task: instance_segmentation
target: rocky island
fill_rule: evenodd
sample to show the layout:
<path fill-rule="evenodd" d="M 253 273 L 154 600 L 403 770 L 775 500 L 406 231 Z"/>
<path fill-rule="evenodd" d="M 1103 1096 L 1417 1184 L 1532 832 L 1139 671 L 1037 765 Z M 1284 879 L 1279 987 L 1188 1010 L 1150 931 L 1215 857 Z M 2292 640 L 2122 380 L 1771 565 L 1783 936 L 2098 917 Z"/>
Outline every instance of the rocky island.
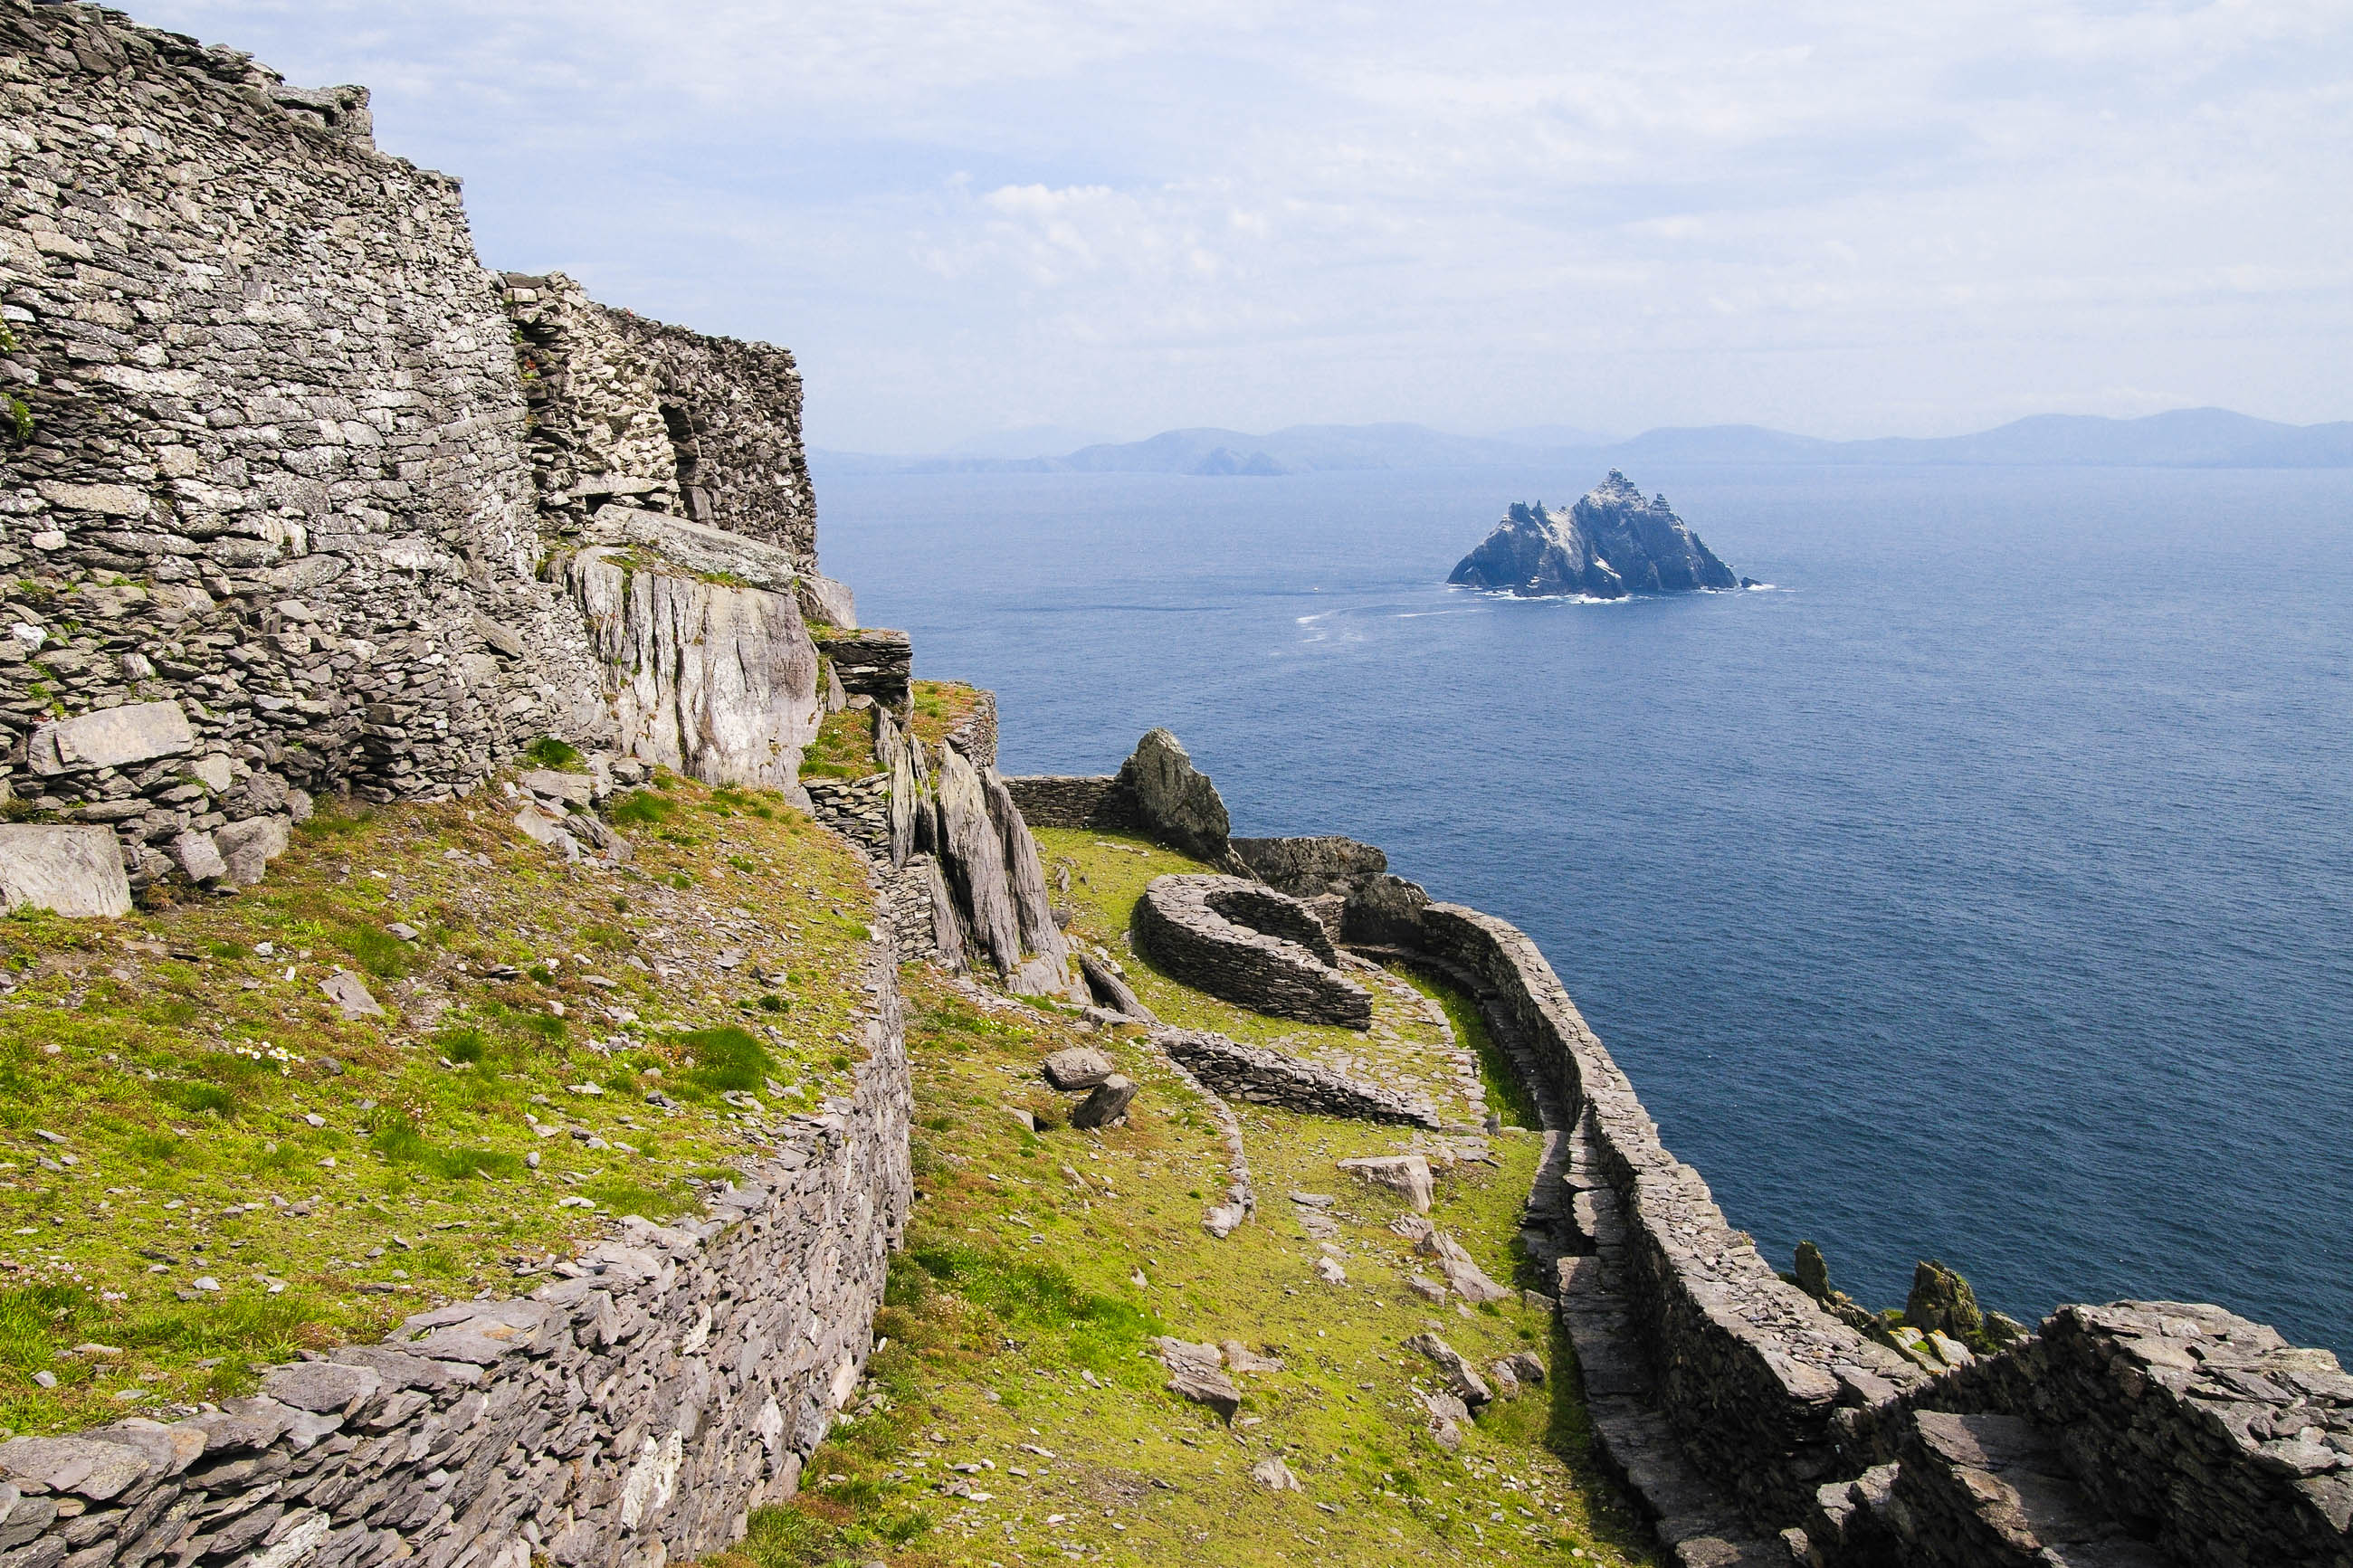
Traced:
<path fill-rule="evenodd" d="M 1580 596 L 1611 600 L 1637 594 L 1732 589 L 1745 585 L 1671 508 L 1662 494 L 1648 500 L 1614 468 L 1604 480 L 1575 503 L 1565 516 L 1536 504 L 1513 503 L 1484 541 L 1458 563 L 1448 582 L 1525 597 Z"/>

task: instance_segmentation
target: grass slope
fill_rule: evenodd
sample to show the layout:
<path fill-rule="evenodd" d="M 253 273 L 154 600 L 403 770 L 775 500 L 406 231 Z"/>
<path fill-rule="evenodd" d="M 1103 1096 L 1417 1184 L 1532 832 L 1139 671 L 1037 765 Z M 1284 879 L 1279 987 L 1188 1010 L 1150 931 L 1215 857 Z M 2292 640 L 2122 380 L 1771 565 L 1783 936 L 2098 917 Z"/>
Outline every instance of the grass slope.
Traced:
<path fill-rule="evenodd" d="M 1145 1564 L 1516 1563 L 1536 1553 L 1599 1563 L 1652 1563 L 1643 1531 L 1593 1469 L 1566 1350 L 1545 1314 L 1514 1300 L 1478 1310 L 1425 1301 L 1406 1282 L 1429 1268 L 1388 1226 L 1402 1200 L 1347 1182 L 1335 1161 L 1406 1147 L 1407 1131 L 1240 1107 L 1261 1208 L 1227 1241 L 1211 1239 L 1198 1219 L 1225 1184 L 1224 1147 L 1208 1114 L 1134 1030 L 1095 1031 L 1060 1009 L 1011 1003 L 922 965 L 903 969 L 918 1113 L 913 1149 L 919 1192 L 905 1253 L 896 1259 L 863 1398 L 812 1458 L 794 1503 L 760 1513 L 732 1564 L 1013 1564 L 1077 1561 Z M 1377 986 L 1377 1020 L 1395 1042 L 1251 1018 L 1124 959 L 1136 988 L 1164 1017 L 1357 1057 L 1438 1052 L 1444 1038 L 1410 987 Z M 1460 1163 L 1441 1175 L 1432 1217 L 1499 1279 L 1512 1280 L 1518 1215 L 1540 1152 L 1536 1136 L 1508 1133 L 1492 1142 L 1491 1163 Z M 1431 1438 L 1413 1388 L 1436 1388 L 1430 1367 L 1401 1342 L 1430 1328 L 1482 1364 L 1524 1347 L 1540 1352 L 1555 1373 L 1546 1388 L 1493 1405 L 1451 1454 Z M 1071 868 L 1075 933 L 1111 948 L 1145 879 L 1193 864 L 1138 840 L 1046 833 L 1047 862 Z M 1156 1334 L 1240 1342 L 1283 1363 L 1279 1373 L 1238 1374 L 1246 1398 L 1232 1425 L 1169 1394 L 1148 1342 Z M 1044 1054 L 1079 1041 L 1103 1047 L 1143 1089 L 1124 1126 L 1079 1132 L 1037 1071 Z M 1323 1284 L 1314 1268 L 1322 1248 L 1295 1218 L 1290 1191 L 1332 1194 L 1345 1287 Z M 1303 1489 L 1275 1493 L 1250 1479 L 1252 1466 L 1279 1455 Z M 1033 1134 L 1010 1110 L 1038 1117 Z"/>
<path fill-rule="evenodd" d="M 256 1363 L 377 1335 L 399 1319 L 455 1297 L 530 1289 L 529 1274 L 570 1254 L 608 1213 L 663 1217 L 699 1206 L 696 1181 L 722 1177 L 754 1135 L 744 1093 L 795 1109 L 845 1085 L 870 889 L 857 858 L 774 795 L 716 790 L 667 777 L 609 812 L 637 847 L 634 864 L 617 870 L 567 865 L 518 835 L 504 795 L 312 819 L 259 888 L 102 923 L 27 914 L 0 923 L 0 1428 L 43 1433 L 245 1391 Z M 385 1011 L 347 1021 L 320 985 L 339 968 L 358 975 Z"/>

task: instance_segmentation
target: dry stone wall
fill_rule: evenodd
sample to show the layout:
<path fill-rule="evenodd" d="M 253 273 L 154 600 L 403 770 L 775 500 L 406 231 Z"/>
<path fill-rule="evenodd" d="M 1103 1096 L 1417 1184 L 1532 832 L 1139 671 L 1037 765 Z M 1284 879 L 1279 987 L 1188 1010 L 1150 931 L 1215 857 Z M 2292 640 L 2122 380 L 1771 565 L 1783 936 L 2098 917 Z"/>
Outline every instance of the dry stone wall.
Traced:
<path fill-rule="evenodd" d="M 1441 1120 L 1426 1101 L 1312 1064 L 1269 1047 L 1246 1045 L 1214 1032 L 1160 1028 L 1152 1032 L 1152 1042 L 1168 1057 L 1188 1069 L 1198 1082 L 1227 1099 L 1280 1107 L 1303 1113 L 1439 1129 Z"/>
<path fill-rule="evenodd" d="M 1728 1225 L 1699 1174 L 1669 1153 L 1626 1077 L 1584 1022 L 1535 942 L 1505 921 L 1461 906 L 1435 903 L 1421 911 L 1419 948 L 1476 982 L 1527 1042 L 1562 1102 L 1583 1120 L 1592 1141 L 1596 1170 L 1623 1219 L 1624 1275 L 1654 1399 L 1683 1447 L 1700 1468 L 1731 1488 L 1753 1519 L 1783 1523 L 1803 1517 L 1816 1486 L 1840 1468 L 1838 1408 L 1879 1403 L 1926 1380 L 1917 1367 L 1831 1318 L 1767 1267 L 1747 1237 Z M 1563 1261 L 1565 1274 L 1583 1266 L 1573 1258 Z"/>
<path fill-rule="evenodd" d="M 1238 878 L 1207 875 L 1171 875 L 1154 879 L 1135 904 L 1131 924 L 1137 950 L 1174 977 L 1225 1000 L 1272 1016 L 1356 1028 L 1367 1027 L 1371 1019 L 1370 994 L 1333 966 L 1338 959 L 1330 938 L 1313 910 L 1276 890 Z"/>
<path fill-rule="evenodd" d="M 1025 775 L 1007 777 L 1006 784 L 1028 820 L 1034 825 L 1050 827 L 1132 831 L 1143 826 L 1132 791 L 1116 775 Z"/>
<path fill-rule="evenodd" d="M 1884 1561 L 1937 1563 L 1947 1521 L 1919 1500 L 1940 1477 L 1934 1445 L 1923 1449 L 1920 1427 L 1929 1415 L 2011 1421 L 2051 1454 L 2067 1489 L 2088 1501 L 2077 1507 L 2117 1533 L 2154 1543 L 2171 1562 L 2290 1568 L 2353 1568 L 2353 1384 L 2330 1351 L 2290 1345 L 2274 1330 L 2211 1305 L 2164 1301 L 2062 1306 L 2026 1343 L 1950 1373 L 1882 1406 L 1845 1413 L 1849 1480 L 1821 1488 L 1808 1524 L 1810 1561 L 1843 1568 Z M 2026 1488 L 2023 1510 L 2031 1520 L 2037 1497 Z"/>
<path fill-rule="evenodd" d="M 0 0 L 0 313 L 16 347 L 0 352 L 0 381 L 29 408 L 31 435 L 9 447 L 0 490 L 0 564 L 11 584 L 0 658 L 0 745 L 10 789 L 66 817 L 113 826 L 139 886 L 170 872 L 180 836 L 300 813 L 305 794 L 343 788 L 379 801 L 462 786 L 533 734 L 572 723 L 592 682 L 575 615 L 533 575 L 538 552 L 530 475 L 519 444 L 523 406 L 496 283 L 474 262 L 456 182 L 377 152 L 361 89 L 300 93 L 243 56 L 131 25 L 116 12 Z M 177 704 L 189 741 L 109 762 L 55 764 L 31 745 L 41 724 L 148 700 Z"/>
<path fill-rule="evenodd" d="M 663 1227 L 632 1217 L 527 1298 L 462 1302 L 412 1318 L 387 1341 L 272 1369 L 255 1395 L 169 1423 L 136 1420 L 66 1437 L 0 1442 L 0 1560 L 13 1568 L 127 1568 L 238 1560 L 253 1568 L 337 1568 L 408 1560 L 425 1568 L 645 1568 L 724 1547 L 743 1536 L 749 1510 L 794 1494 L 801 1466 L 861 1376 L 888 1263 L 913 1196 L 906 1140 L 911 1101 L 892 952 L 886 942 L 870 949 L 875 1005 L 863 1028 L 866 1053 L 850 1096 L 766 1125 L 776 1151 L 713 1198 L 702 1217 Z"/>
<path fill-rule="evenodd" d="M 848 593 L 816 577 L 814 505 L 800 443 L 800 380 L 786 351 L 696 334 L 595 304 L 566 278 L 499 278 L 475 260 L 457 183 L 375 149 L 363 89 L 299 91 L 242 55 L 132 25 L 117 12 L 0 0 L 1 381 L 28 411 L 0 479 L 0 568 L 9 584 L 0 652 L 0 785 L 63 820 L 110 826 L 138 889 L 169 878 L 241 881 L 325 790 L 381 801 L 462 793 L 538 733 L 608 746 L 714 781 L 793 786 L 798 753 L 816 725 L 816 662 L 799 602 L 849 615 Z M 575 546 L 610 546 L 625 558 L 572 558 Z"/>
<path fill-rule="evenodd" d="M 522 342 L 521 375 L 529 410 L 533 460 L 542 501 L 554 532 L 581 531 L 602 505 L 616 501 L 681 517 L 768 544 L 786 552 L 803 574 L 817 572 L 816 507 L 801 439 L 802 385 L 792 353 L 771 345 L 700 334 L 596 302 L 561 272 L 543 276 L 505 274 L 503 298 Z"/>

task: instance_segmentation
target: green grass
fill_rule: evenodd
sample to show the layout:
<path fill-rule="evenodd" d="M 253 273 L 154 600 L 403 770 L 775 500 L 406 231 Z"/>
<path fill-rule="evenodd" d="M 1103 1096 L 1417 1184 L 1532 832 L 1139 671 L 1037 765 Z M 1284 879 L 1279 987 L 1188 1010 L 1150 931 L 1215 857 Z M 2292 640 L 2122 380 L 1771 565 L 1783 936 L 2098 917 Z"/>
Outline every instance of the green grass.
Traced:
<path fill-rule="evenodd" d="M 543 736 L 529 743 L 524 753 L 527 759 L 543 768 L 568 771 L 579 769 L 584 762 L 582 752 L 558 738 Z"/>
<path fill-rule="evenodd" d="M 913 734 L 927 744 L 936 745 L 976 712 L 985 693 L 965 683 L 931 680 L 916 680 L 911 683 L 911 728 Z"/>
<path fill-rule="evenodd" d="M 869 710 L 847 710 L 824 716 L 818 737 L 804 752 L 799 773 L 802 778 L 854 779 L 867 777 L 882 771 L 873 749 L 873 717 Z"/>
<path fill-rule="evenodd" d="M 862 1395 L 805 1468 L 800 1498 L 760 1514 L 729 1563 L 775 1568 L 885 1562 L 898 1568 L 1085 1561 L 1168 1565 L 1518 1563 L 1537 1558 L 1614 1564 L 1652 1563 L 1646 1532 L 1597 1473 L 1566 1347 L 1545 1313 L 1517 1300 L 1468 1313 L 1413 1296 L 1406 1281 L 1429 1268 L 1389 1227 L 1399 1200 L 1345 1182 L 1335 1162 L 1404 1145 L 1402 1131 L 1249 1107 L 1240 1110 L 1261 1209 L 1224 1242 L 1201 1230 L 1202 1194 L 1224 1188 L 1224 1148 L 1206 1111 L 1133 1030 L 1089 1034 L 1059 1012 L 988 1008 L 927 968 L 902 969 L 916 1098 L 912 1152 L 918 1193 L 904 1254 L 895 1258 Z M 1482 1364 L 1522 1347 L 1543 1353 L 1556 1375 L 1548 1390 L 1492 1406 L 1452 1455 L 1435 1443 L 1409 1385 L 1433 1382 L 1401 1341 L 1430 1325 Z M 1442 1173 L 1432 1217 L 1500 1279 L 1512 1281 L 1518 1216 L 1542 1147 L 1533 1135 L 1493 1139 L 1494 1165 L 1461 1163 Z M 1233 1426 L 1169 1394 L 1148 1342 L 1164 1331 L 1197 1341 L 1233 1339 L 1283 1360 L 1281 1373 L 1239 1375 L 1246 1397 Z M 1105 1047 L 1143 1089 L 1126 1125 L 1090 1134 L 1067 1127 L 1068 1106 L 1038 1076 L 1042 1056 L 1080 1040 Z M 1103 935 L 1145 872 L 1187 866 L 1165 852 L 1082 851 L 1091 835 L 1040 835 L 1090 880 L 1074 888 L 1090 936 Z M 1348 1285 L 1335 1289 L 1313 1273 L 1319 1246 L 1298 1227 L 1284 1194 L 1296 1189 L 1335 1195 Z M 1420 1019 L 1420 997 L 1401 984 L 1376 988 L 1377 1016 L 1398 1038 L 1435 1050 L 1443 1036 Z M 1131 978 L 1170 1015 L 1223 1017 L 1220 1005 L 1150 973 L 1123 952 Z M 1250 1466 L 1279 1453 L 1306 1490 L 1272 1495 L 1249 1480 Z M 1041 1116 L 1034 1135 L 1005 1113 L 1011 1107 Z M 958 1476 L 945 1467 L 985 1460 L 994 1468 Z M 989 1498 L 944 1493 L 950 1478 Z"/>
<path fill-rule="evenodd" d="M 1534 1130 L 1542 1124 L 1534 1096 L 1520 1078 L 1508 1055 L 1493 1038 L 1474 998 L 1408 965 L 1392 965 L 1391 969 L 1425 995 L 1437 1001 L 1446 1015 L 1458 1040 L 1477 1056 L 1482 1083 L 1490 1107 L 1498 1112 L 1504 1125 Z"/>
<path fill-rule="evenodd" d="M 864 1000 L 855 965 L 871 899 L 862 868 L 847 848 L 765 791 L 715 791 L 667 776 L 610 812 L 638 847 L 634 864 L 614 871 L 566 866 L 513 833 L 503 808 L 455 802 L 314 816 L 259 888 L 108 921 L 69 921 L 37 913 L 0 920 L 0 961 L 18 984 L 0 1003 L 0 1428 L 47 1433 L 250 1388 L 248 1363 L 375 1337 L 398 1319 L 458 1296 L 530 1289 L 515 1271 L 571 1254 L 606 1216 L 634 1211 L 659 1220 L 699 1206 L 697 1189 L 756 1146 L 721 1092 L 797 1085 L 804 1106 L 848 1086 L 841 1047 Z M 386 1016 L 348 1022 L 318 988 L 337 965 L 360 974 Z M 647 827 L 685 811 L 703 826 L 692 844 L 666 843 Z M 90 1342 L 121 1348 L 119 1358 L 60 1356 Z M 748 949 L 733 971 L 707 966 L 721 946 Z M 681 1105 L 670 1114 L 643 1100 L 657 1087 Z M 565 1131 L 543 1140 L 527 1117 Z"/>

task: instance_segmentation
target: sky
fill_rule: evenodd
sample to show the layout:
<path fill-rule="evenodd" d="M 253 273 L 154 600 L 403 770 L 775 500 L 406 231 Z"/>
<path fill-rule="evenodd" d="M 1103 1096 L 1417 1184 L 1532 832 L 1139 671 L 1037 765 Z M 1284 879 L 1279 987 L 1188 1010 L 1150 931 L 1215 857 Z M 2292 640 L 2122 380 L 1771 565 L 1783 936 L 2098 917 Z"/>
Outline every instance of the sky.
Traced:
<path fill-rule="evenodd" d="M 251 51 L 298 86 L 369 85 L 381 148 L 461 177 L 481 258 L 502 269 L 567 271 L 608 304 L 794 349 L 804 373 L 808 440 L 828 449 L 919 453 L 1035 424 L 1133 439 L 1167 427 L 1412 421 L 1473 435 L 1546 424 L 1628 435 L 1656 426 L 1753 422 L 1824 437 L 1954 435 L 2044 411 L 2126 416 L 2209 404 L 2298 424 L 2353 416 L 2353 5 L 2332 0 L 2190 5 L 2030 0 L 1283 5 L 1280 0 L 121 0 L 140 21 Z"/>

